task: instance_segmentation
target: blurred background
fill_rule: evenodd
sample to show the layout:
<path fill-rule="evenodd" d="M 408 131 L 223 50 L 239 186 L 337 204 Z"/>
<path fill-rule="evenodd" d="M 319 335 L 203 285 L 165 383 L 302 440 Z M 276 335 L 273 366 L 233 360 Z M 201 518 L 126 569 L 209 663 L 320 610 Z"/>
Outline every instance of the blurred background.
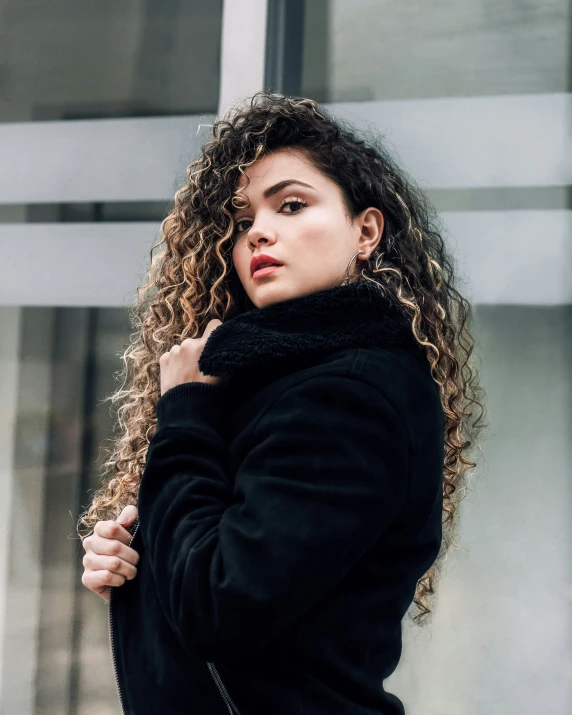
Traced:
<path fill-rule="evenodd" d="M 120 715 L 110 657 L 105 603 L 81 585 L 83 551 L 75 530 L 76 519 L 97 484 L 113 424 L 108 402 L 129 332 L 126 309 L 147 269 L 150 251 L 175 192 L 216 118 L 235 102 L 262 88 L 312 98 L 359 128 L 379 130 L 440 211 L 465 294 L 472 303 L 490 430 L 473 485 L 461 508 L 461 546 L 449 555 L 431 626 L 421 628 L 403 621 L 403 659 L 385 686 L 404 701 L 408 715 L 561 715 L 572 713 L 571 402 L 572 294 L 572 15 L 569 0 L 399 0 L 217 0 L 169 1 L 0 0 L 0 714 L 5 715 Z"/>

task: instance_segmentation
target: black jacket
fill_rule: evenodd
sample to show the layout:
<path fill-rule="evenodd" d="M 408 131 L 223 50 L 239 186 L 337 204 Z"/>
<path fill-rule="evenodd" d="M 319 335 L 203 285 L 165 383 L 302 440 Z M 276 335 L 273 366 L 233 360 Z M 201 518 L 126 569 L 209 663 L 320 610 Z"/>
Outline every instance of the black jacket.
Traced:
<path fill-rule="evenodd" d="M 140 521 L 132 545 L 140 554 L 137 577 L 112 591 L 110 613 L 117 674 L 125 713 L 189 715 L 360 715 L 405 713 L 400 699 L 384 690 L 383 682 L 395 669 L 401 656 L 401 621 L 413 599 L 417 582 L 435 560 L 441 543 L 444 418 L 437 385 L 401 311 L 367 282 L 330 289 L 243 313 L 223 323 L 207 341 L 198 366 L 204 374 L 228 376 L 221 384 L 187 383 L 168 390 L 157 402 L 157 429 L 150 442 L 138 503 Z"/>

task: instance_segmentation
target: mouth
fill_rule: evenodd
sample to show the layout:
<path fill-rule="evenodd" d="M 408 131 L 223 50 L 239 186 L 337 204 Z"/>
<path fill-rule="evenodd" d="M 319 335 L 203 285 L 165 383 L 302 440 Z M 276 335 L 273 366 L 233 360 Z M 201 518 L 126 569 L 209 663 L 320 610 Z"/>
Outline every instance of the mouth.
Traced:
<path fill-rule="evenodd" d="M 258 269 L 253 272 L 252 277 L 255 280 L 262 278 L 271 274 L 283 266 L 278 264 L 264 267 Z"/>

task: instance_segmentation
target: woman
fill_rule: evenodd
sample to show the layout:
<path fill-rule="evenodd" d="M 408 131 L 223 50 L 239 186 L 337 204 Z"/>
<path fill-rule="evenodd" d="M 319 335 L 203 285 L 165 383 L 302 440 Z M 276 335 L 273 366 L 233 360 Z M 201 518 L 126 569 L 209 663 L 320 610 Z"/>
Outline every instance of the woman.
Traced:
<path fill-rule="evenodd" d="M 125 353 L 125 380 L 112 399 L 123 402 L 117 414 L 121 432 L 107 466 L 114 471 L 81 520 L 86 534 L 83 584 L 110 601 L 110 624 L 116 674 L 123 713 L 272 713 L 278 715 L 405 713 L 401 699 L 383 689 L 383 681 L 395 670 L 401 655 L 401 621 L 413 600 L 424 616 L 435 584 L 437 560 L 451 543 L 459 486 L 472 463 L 466 452 L 478 428 L 466 422 L 481 390 L 469 360 L 473 345 L 466 324 L 471 308 L 453 287 L 452 270 L 430 206 L 382 148 L 358 138 L 309 100 L 261 92 L 213 126 L 213 137 L 189 169 L 187 185 L 176 194 L 174 209 L 162 224 L 164 250 L 152 260 L 152 279 L 140 290 L 133 343 Z M 119 512 L 128 526 L 138 511 L 133 538 L 116 520 Z"/>

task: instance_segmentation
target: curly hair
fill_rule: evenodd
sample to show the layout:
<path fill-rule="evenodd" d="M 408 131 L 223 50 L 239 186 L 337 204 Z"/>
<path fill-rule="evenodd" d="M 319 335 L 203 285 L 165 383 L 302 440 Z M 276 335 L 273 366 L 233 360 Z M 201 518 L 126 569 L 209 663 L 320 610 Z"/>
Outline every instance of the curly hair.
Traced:
<path fill-rule="evenodd" d="M 395 161 L 378 133 L 366 138 L 344 122 L 331 116 L 311 99 L 261 91 L 235 106 L 212 126 L 212 139 L 203 143 L 201 155 L 187 167 L 186 184 L 175 193 L 172 210 L 161 223 L 161 240 L 152 247 L 147 282 L 138 288 L 136 298 L 129 308 L 130 342 L 122 356 L 122 369 L 115 374 L 121 385 L 107 399 L 118 406 L 109 459 L 105 462 L 102 486 L 95 492 L 90 506 L 79 518 L 78 533 L 85 539 L 98 520 L 115 519 L 127 504 L 136 504 L 148 446 L 156 426 L 156 406 L 160 393 L 159 357 L 186 337 L 200 337 L 210 319 L 225 320 L 253 307 L 232 265 L 233 211 L 241 206 L 237 185 L 246 168 L 271 151 L 287 147 L 300 153 L 341 188 L 347 213 L 354 218 L 370 205 L 379 208 L 386 219 L 382 239 L 368 261 L 362 277 L 374 281 L 397 298 L 419 344 L 423 346 L 433 379 L 439 386 L 444 415 L 443 514 L 443 537 L 440 553 L 428 572 L 418 580 L 414 600 L 418 612 L 413 619 L 420 624 L 430 612 L 429 603 L 440 575 L 440 566 L 456 537 L 457 509 L 468 486 L 467 473 L 477 464 L 469 458 L 469 447 L 481 449 L 476 437 L 486 425 L 481 423 L 484 393 L 471 357 L 475 345 L 470 332 L 472 320 L 471 304 L 454 288 L 453 264 L 442 239 L 443 230 L 436 212 L 425 195 Z"/>

